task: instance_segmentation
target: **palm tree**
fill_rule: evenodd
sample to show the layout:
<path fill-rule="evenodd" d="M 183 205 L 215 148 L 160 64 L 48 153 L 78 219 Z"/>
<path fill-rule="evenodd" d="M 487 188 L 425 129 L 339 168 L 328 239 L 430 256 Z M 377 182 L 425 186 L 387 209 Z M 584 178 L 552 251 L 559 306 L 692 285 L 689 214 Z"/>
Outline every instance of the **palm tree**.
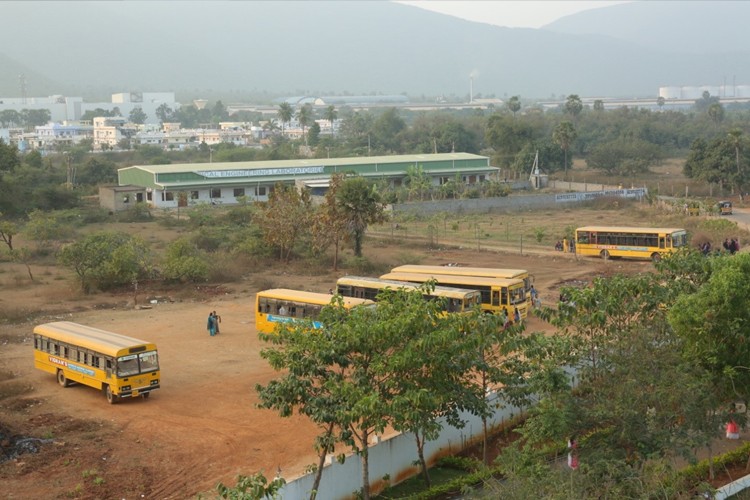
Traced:
<path fill-rule="evenodd" d="M 512 96 L 509 100 L 507 104 L 508 109 L 513 113 L 513 117 L 515 118 L 516 117 L 516 113 L 520 110 L 521 106 L 520 100 L 520 96 Z"/>
<path fill-rule="evenodd" d="M 572 94 L 567 97 L 564 107 L 566 113 L 572 115 L 574 120 L 577 120 L 578 115 L 580 114 L 583 108 L 583 104 L 581 98 L 576 94 Z"/>
<path fill-rule="evenodd" d="M 567 155 L 570 147 L 577 137 L 577 133 L 572 123 L 567 121 L 559 123 L 553 132 L 553 141 L 563 149 L 564 153 L 564 178 L 567 178 Z"/>
<path fill-rule="evenodd" d="M 305 145 L 307 145 L 307 136 L 305 132 L 305 128 L 312 123 L 314 119 L 312 105 L 308 103 L 301 107 L 297 114 L 297 118 L 299 122 L 302 127 L 302 131 L 305 141 Z"/>
<path fill-rule="evenodd" d="M 280 120 L 282 124 L 281 131 L 283 137 L 284 134 L 284 124 L 289 123 L 294 115 L 294 111 L 291 105 L 287 102 L 283 102 L 279 105 L 279 109 L 277 113 Z"/>
<path fill-rule="evenodd" d="M 263 124 L 264 137 L 265 137 L 265 133 L 272 134 L 275 130 L 279 130 L 279 127 L 275 119 L 270 119 Z"/>
<path fill-rule="evenodd" d="M 737 171 L 738 175 L 741 175 L 740 160 L 740 151 L 742 144 L 742 130 L 736 128 L 731 130 L 728 134 L 731 145 L 734 147 L 736 160 Z"/>
<path fill-rule="evenodd" d="M 333 105 L 329 105 L 326 109 L 324 115 L 324 119 L 330 122 L 331 128 L 331 132 L 333 138 L 334 135 L 334 123 L 338 117 L 338 113 Z"/>

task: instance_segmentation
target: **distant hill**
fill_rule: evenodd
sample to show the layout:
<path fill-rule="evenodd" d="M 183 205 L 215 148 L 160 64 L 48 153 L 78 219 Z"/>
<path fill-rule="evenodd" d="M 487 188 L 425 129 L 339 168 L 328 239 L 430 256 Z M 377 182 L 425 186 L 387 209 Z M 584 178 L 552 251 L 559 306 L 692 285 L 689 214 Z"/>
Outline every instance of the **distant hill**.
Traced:
<path fill-rule="evenodd" d="M 723 75 L 736 75 L 737 83 L 750 82 L 749 49 L 743 46 L 736 51 L 682 52 L 641 43 L 624 35 L 616 37 L 603 27 L 593 33 L 551 25 L 546 29 L 511 29 L 466 21 L 405 5 L 378 1 L 345 2 L 177 1 L 139 2 L 56 2 L 14 1 L 2 3 L 3 28 L 0 32 L 0 56 L 24 63 L 28 89 L 48 88 L 39 81 L 52 82 L 85 97 L 124 91 L 176 91 L 181 101 L 207 95 L 237 96 L 253 91 L 292 95 L 307 94 L 370 93 L 468 97 L 471 74 L 475 95 L 503 97 L 513 95 L 544 98 L 575 93 L 585 96 L 654 96 L 661 85 L 720 83 Z M 653 16 L 667 22 L 663 14 L 649 13 L 647 6 L 662 2 L 639 2 L 640 13 L 625 19 L 636 35 Z M 17 72 L 1 67 L 0 96 L 18 96 Z M 697 39 L 711 39 L 723 30 L 713 24 L 688 35 Z M 679 8 L 694 4 L 710 11 L 711 2 L 665 2 Z M 599 14 L 628 5 L 598 9 Z M 582 13 L 564 20 L 576 27 L 575 19 Z M 64 93 L 53 89 L 46 93 Z"/>
<path fill-rule="evenodd" d="M 65 93 L 67 87 L 58 82 L 54 81 L 11 58 L 4 54 L 0 50 L 0 90 L 0 97 L 21 97 L 21 74 L 24 78 L 27 96 L 45 96 Z"/>
<path fill-rule="evenodd" d="M 750 51 L 750 39 L 747 35 L 747 23 L 750 16 L 750 2 L 736 1 L 650 1 L 633 2 L 585 11 L 564 17 L 543 27 L 547 30 L 574 35 L 604 35 L 647 48 L 666 52 L 699 54 L 745 52 Z"/>

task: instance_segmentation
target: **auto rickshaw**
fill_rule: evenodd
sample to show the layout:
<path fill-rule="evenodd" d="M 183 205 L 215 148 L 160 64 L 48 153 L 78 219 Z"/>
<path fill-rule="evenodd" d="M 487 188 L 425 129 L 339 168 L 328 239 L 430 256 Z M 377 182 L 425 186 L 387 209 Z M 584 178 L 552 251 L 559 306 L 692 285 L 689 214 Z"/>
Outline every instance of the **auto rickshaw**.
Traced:
<path fill-rule="evenodd" d="M 730 215 L 733 213 L 732 210 L 732 202 L 730 201 L 721 201 L 717 203 L 720 215 Z"/>

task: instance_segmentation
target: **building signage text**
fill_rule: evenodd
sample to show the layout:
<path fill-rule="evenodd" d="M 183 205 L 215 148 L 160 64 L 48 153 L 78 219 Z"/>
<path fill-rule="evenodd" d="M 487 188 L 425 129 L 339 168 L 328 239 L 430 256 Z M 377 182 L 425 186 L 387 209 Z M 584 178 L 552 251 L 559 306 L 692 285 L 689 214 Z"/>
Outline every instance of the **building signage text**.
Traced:
<path fill-rule="evenodd" d="M 298 167 L 280 168 L 258 169 L 232 170 L 221 170 L 197 171 L 198 174 L 207 178 L 225 178 L 242 177 L 265 176 L 299 175 L 308 174 L 319 174 L 324 173 L 324 166 L 316 166 L 314 167 Z"/>
<path fill-rule="evenodd" d="M 646 188 L 636 188 L 634 189 L 623 189 L 596 191 L 559 194 L 555 195 L 555 202 L 584 201 L 594 199 L 601 197 L 639 198 L 646 196 L 648 191 Z"/>

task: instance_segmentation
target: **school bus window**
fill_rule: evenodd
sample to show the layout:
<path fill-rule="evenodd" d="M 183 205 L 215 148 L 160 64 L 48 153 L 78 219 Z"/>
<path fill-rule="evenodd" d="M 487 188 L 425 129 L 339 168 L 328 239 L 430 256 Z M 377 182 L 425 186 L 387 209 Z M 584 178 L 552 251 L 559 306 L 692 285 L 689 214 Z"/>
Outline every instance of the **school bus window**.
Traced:
<path fill-rule="evenodd" d="M 141 368 L 141 372 L 153 371 L 158 369 L 158 357 L 156 351 L 152 351 L 140 354 Z"/>
<path fill-rule="evenodd" d="M 117 375 L 121 377 L 130 376 L 135 375 L 139 373 L 138 362 L 138 355 L 134 354 L 118 358 L 117 365 Z"/>

